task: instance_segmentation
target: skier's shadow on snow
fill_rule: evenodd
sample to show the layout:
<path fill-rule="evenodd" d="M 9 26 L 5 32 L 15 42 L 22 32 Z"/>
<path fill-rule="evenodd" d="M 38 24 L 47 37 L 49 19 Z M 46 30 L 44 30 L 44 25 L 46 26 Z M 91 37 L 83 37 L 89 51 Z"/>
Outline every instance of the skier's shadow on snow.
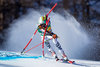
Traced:
<path fill-rule="evenodd" d="M 73 63 L 73 65 L 83 66 L 87 66 L 88 65 L 76 63 Z"/>
<path fill-rule="evenodd" d="M 10 65 L 6 64 L 1 64 L 0 62 L 0 66 L 5 67 L 21 67 L 19 66 Z"/>
<path fill-rule="evenodd" d="M 81 64 L 77 63 L 73 63 L 73 65 L 81 66 L 90 67 L 90 65 L 100 65 L 100 64 L 83 64 L 79 63 Z"/>

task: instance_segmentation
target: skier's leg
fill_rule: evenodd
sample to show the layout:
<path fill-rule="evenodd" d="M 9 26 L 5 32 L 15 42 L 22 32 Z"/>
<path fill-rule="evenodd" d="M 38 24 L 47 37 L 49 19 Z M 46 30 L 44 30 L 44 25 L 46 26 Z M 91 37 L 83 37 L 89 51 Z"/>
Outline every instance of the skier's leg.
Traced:
<path fill-rule="evenodd" d="M 54 44 L 56 44 L 56 46 L 59 50 L 59 51 L 64 59 L 64 60 L 68 60 L 68 58 L 64 52 L 60 44 L 57 40 L 57 38 L 55 39 L 53 39 Z"/>
<path fill-rule="evenodd" d="M 51 46 L 49 42 L 45 42 L 45 44 L 47 47 L 49 52 L 51 52 L 52 56 L 55 58 L 57 58 L 57 56 L 55 52 Z"/>
<path fill-rule="evenodd" d="M 52 55 L 57 61 L 58 58 L 55 52 L 51 46 L 49 42 L 49 41 L 46 41 L 47 40 L 49 39 L 47 38 L 49 37 L 45 36 L 45 40 L 46 42 L 45 43 L 46 47 L 47 46 L 49 53 L 50 51 Z M 44 38 L 42 37 L 41 37 L 42 39 Z"/>

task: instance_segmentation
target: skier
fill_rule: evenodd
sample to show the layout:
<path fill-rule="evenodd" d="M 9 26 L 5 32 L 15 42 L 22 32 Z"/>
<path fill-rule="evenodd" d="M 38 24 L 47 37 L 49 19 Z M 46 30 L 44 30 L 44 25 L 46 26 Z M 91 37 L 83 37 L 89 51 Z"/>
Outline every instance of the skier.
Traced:
<path fill-rule="evenodd" d="M 45 41 L 47 40 L 51 38 L 53 38 L 53 42 L 59 50 L 59 51 L 61 54 L 64 60 L 69 61 L 68 57 L 66 56 L 60 44 L 57 40 L 58 36 L 54 33 L 52 31 L 51 26 L 51 22 L 49 21 L 46 32 L 45 37 Z M 48 20 L 48 16 L 46 15 L 43 16 L 39 18 L 38 31 L 41 35 L 41 40 L 43 40 L 43 37 L 46 26 L 46 21 Z M 48 48 L 49 52 L 51 52 L 52 56 L 56 59 L 57 62 L 59 60 L 56 53 L 51 46 L 48 40 L 47 43 L 46 41 L 45 44 Z"/>

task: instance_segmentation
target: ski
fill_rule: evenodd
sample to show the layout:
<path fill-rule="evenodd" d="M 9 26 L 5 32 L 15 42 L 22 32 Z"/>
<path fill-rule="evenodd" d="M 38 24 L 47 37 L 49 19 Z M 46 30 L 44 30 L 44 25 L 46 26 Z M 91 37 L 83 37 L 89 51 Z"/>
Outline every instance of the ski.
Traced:
<path fill-rule="evenodd" d="M 71 64 L 75 63 L 75 61 L 67 60 L 69 61 L 62 59 L 59 60 L 63 63 L 67 63 Z"/>

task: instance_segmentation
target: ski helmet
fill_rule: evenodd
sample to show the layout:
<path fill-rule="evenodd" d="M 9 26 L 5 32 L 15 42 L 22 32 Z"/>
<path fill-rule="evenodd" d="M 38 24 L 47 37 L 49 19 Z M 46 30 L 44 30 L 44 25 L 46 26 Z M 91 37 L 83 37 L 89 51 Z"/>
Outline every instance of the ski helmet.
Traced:
<path fill-rule="evenodd" d="M 47 20 L 47 16 L 45 15 L 39 18 L 39 24 L 45 23 L 43 22 Z"/>

